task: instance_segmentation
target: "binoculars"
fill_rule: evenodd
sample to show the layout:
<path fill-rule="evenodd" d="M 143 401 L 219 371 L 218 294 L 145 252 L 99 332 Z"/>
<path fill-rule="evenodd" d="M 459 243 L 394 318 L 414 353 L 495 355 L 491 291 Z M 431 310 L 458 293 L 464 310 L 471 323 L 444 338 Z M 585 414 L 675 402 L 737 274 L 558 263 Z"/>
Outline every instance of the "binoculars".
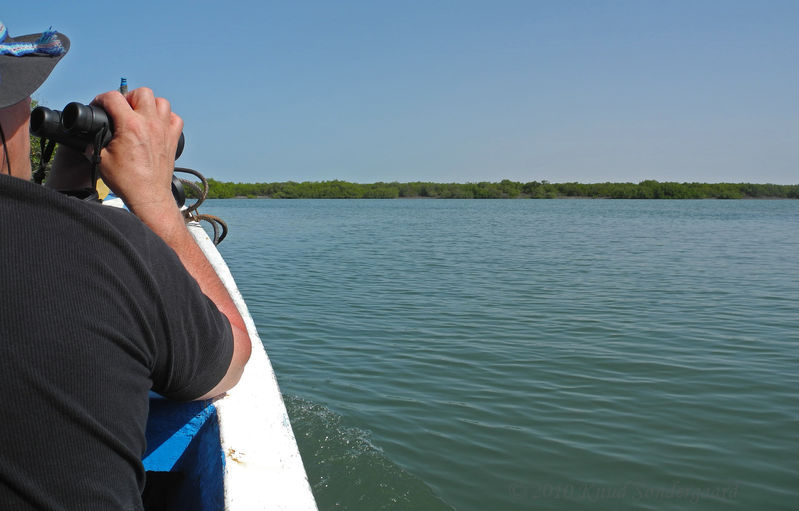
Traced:
<path fill-rule="evenodd" d="M 112 121 L 103 108 L 96 105 L 86 105 L 76 102 L 67 104 L 63 111 L 53 110 L 41 106 L 37 107 L 31 112 L 30 131 L 32 135 L 59 143 L 70 147 L 80 152 L 84 152 L 88 146 L 98 143 L 100 149 L 106 146 L 111 140 L 113 136 L 113 125 Z M 181 133 L 176 152 L 175 159 L 179 158 L 184 148 L 185 140 L 183 133 Z M 98 139 L 102 132 L 102 138 Z"/>
<path fill-rule="evenodd" d="M 104 109 L 95 105 L 86 105 L 76 102 L 67 104 L 63 111 L 53 110 L 40 106 L 31 111 L 30 131 L 32 135 L 58 143 L 84 153 L 89 145 L 93 145 L 98 152 L 110 142 L 113 137 L 113 125 L 112 121 Z M 186 197 L 181 181 L 173 173 L 172 186 L 172 193 L 179 207 L 184 205 Z M 184 133 L 180 134 L 175 159 L 179 158 L 182 153 L 185 142 Z"/>

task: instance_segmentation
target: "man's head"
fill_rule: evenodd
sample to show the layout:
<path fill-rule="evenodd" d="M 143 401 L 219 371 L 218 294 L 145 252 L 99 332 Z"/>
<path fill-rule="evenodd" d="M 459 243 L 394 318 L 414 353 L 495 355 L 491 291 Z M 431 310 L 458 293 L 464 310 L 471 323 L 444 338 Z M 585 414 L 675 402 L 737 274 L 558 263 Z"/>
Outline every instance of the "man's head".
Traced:
<path fill-rule="evenodd" d="M 0 21 L 0 139 L 2 146 L 0 157 L 0 172 L 12 174 L 26 179 L 30 178 L 29 140 L 30 96 L 45 80 L 59 60 L 67 53 L 70 45 L 69 39 L 62 34 L 49 30 L 41 34 L 33 34 L 10 38 L 5 26 Z"/>

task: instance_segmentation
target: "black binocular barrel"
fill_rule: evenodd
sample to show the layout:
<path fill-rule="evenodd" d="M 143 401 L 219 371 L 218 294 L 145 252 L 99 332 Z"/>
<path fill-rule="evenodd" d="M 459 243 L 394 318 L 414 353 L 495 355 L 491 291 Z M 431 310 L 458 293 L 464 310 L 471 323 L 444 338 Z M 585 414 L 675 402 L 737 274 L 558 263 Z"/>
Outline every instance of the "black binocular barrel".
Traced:
<path fill-rule="evenodd" d="M 102 108 L 92 105 L 86 105 L 76 102 L 72 102 L 67 105 L 62 112 L 61 121 L 62 126 L 65 132 L 71 135 L 83 138 L 93 138 L 99 132 L 104 129 L 108 132 L 108 141 L 102 144 L 105 146 L 110 141 L 113 130 L 113 123 L 107 114 Z"/>
<path fill-rule="evenodd" d="M 31 114 L 31 133 L 36 136 L 50 139 L 82 152 L 90 144 L 94 144 L 98 134 L 105 128 L 105 133 L 100 143 L 100 147 L 105 147 L 111 140 L 113 136 L 113 123 L 105 110 L 96 105 L 86 105 L 75 101 L 67 105 L 62 112 L 38 106 Z M 176 152 L 176 159 L 181 156 L 185 143 L 185 136 L 181 133 Z"/>
<path fill-rule="evenodd" d="M 35 136 L 51 140 L 68 146 L 79 151 L 84 151 L 89 142 L 84 139 L 69 135 L 64 131 L 61 125 L 62 112 L 39 106 L 34 109 L 31 113 L 30 128 L 30 133 Z"/>

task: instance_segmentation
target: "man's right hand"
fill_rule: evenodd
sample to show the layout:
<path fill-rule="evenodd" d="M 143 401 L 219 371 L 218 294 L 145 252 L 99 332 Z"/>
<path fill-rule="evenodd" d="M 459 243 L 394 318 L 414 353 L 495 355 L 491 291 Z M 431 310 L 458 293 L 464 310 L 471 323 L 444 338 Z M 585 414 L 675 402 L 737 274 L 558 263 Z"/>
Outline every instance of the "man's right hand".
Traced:
<path fill-rule="evenodd" d="M 166 212 L 172 218 L 177 208 L 171 192 L 171 183 L 177 145 L 183 126 L 183 120 L 172 112 L 169 102 L 163 98 L 156 98 L 149 88 L 138 88 L 123 96 L 117 90 L 98 95 L 93 102 L 106 110 L 114 124 L 114 137 L 101 153 L 100 172 L 105 183 L 125 202 L 129 209 L 149 225 L 155 220 L 163 222 Z"/>

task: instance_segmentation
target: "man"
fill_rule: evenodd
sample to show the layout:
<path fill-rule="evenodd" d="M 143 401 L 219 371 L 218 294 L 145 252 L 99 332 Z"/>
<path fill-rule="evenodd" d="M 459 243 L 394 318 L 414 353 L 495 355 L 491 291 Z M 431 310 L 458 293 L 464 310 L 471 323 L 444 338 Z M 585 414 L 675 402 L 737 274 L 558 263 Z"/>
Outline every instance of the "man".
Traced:
<path fill-rule="evenodd" d="M 4 416 L 0 426 L 0 509 L 141 509 L 144 473 L 140 459 L 144 451 L 149 389 L 178 400 L 209 398 L 230 389 L 237 382 L 250 355 L 250 341 L 243 322 L 228 293 L 188 231 L 171 194 L 171 175 L 182 122 L 165 99 L 155 97 L 150 89 L 137 89 L 124 96 L 115 91 L 99 95 L 93 102 L 106 110 L 115 124 L 114 138 L 101 153 L 100 171 L 105 183 L 125 201 L 131 212 L 79 200 L 30 182 L 29 134 L 30 98 L 70 47 L 65 35 L 53 32 L 12 38 L 0 27 L 0 136 L 2 143 L 0 174 L 0 400 Z M 67 173 L 76 169 L 55 168 L 53 172 Z"/>

